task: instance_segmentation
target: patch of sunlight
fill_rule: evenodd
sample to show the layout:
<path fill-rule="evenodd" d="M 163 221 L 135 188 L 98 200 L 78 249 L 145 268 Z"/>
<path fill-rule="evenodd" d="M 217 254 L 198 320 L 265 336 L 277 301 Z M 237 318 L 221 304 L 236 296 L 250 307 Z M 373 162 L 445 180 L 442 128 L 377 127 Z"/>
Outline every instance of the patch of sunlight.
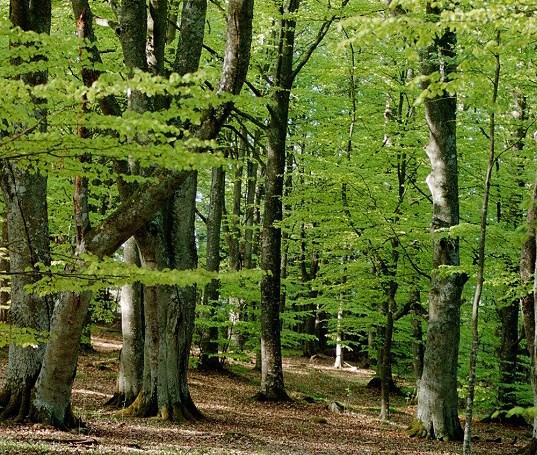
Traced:
<path fill-rule="evenodd" d="M 73 393 L 76 393 L 84 395 L 89 395 L 98 396 L 104 398 L 110 398 L 110 394 L 107 394 L 90 390 L 84 389 L 73 389 Z"/>

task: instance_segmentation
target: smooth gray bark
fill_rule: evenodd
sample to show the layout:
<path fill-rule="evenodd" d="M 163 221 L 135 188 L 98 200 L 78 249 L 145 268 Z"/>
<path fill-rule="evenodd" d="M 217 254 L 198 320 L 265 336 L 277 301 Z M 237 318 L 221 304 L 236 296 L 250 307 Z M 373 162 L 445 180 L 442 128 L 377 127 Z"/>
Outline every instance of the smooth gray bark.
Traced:
<path fill-rule="evenodd" d="M 119 368 L 117 384 L 117 390 L 113 398 L 107 403 L 123 408 L 129 406 L 136 398 L 142 387 L 144 362 L 144 343 L 143 298 L 144 286 L 140 283 L 122 285 L 120 297 L 122 337 L 123 342 L 120 354 Z M 134 238 L 125 241 L 123 253 L 125 263 L 137 266 L 141 265 L 139 256 L 138 247 Z"/>
<path fill-rule="evenodd" d="M 43 379 L 39 381 L 43 389 L 49 388 L 53 393 L 43 396 L 39 403 L 38 420 L 52 423 L 62 429 L 73 424 L 67 417 L 67 407 L 70 407 L 70 397 L 78 353 L 82 324 L 87 308 L 86 296 L 67 292 L 62 294 L 55 309 L 51 330 L 54 334 L 55 343 L 48 343 L 41 372 Z M 189 175 L 185 172 L 178 173 L 160 168 L 154 175 L 158 183 L 149 183 L 142 185 L 109 216 L 100 224 L 85 235 L 85 250 L 99 257 L 112 254 L 120 245 L 146 225 Z M 222 77 L 216 92 L 223 93 L 238 94 L 244 81 L 249 64 L 253 11 L 253 0 L 230 0 L 229 5 L 226 52 L 222 68 Z M 203 116 L 202 124 L 194 133 L 198 139 L 211 139 L 217 135 L 232 107 L 232 102 L 228 101 L 211 109 Z M 83 264 L 78 264 L 76 272 L 83 268 Z"/>
<path fill-rule="evenodd" d="M 430 133 L 430 138 L 426 150 L 431 166 L 431 171 L 426 180 L 433 199 L 433 212 L 431 225 L 433 256 L 431 286 L 429 297 L 429 314 L 427 338 L 424 357 L 424 366 L 418 394 L 417 424 L 418 428 L 417 435 L 444 440 L 461 440 L 463 435 L 458 415 L 458 399 L 457 382 L 461 295 L 467 277 L 458 272 L 441 271 L 439 267 L 460 265 L 459 240 L 443 230 L 459 223 L 458 175 L 456 136 L 456 96 L 446 93 L 425 100 L 425 114 Z M 422 73 L 427 76 L 439 72 L 442 79 L 447 81 L 456 68 L 454 47 L 456 40 L 454 32 L 446 30 L 424 53 L 422 60 Z M 439 13 L 427 7 L 430 14 Z"/>

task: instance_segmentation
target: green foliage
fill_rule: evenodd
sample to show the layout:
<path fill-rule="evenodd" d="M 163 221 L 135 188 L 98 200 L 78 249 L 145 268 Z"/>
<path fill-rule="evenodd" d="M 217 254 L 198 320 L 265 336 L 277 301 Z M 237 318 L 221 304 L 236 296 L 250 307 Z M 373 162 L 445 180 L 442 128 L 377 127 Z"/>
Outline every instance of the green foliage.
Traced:
<path fill-rule="evenodd" d="M 339 331 L 346 354 L 359 354 L 375 362 L 379 336 L 371 353 L 366 338 L 385 326 L 388 294 L 394 287 L 395 312 L 405 306 L 414 290 L 420 290 L 424 307 L 431 273 L 431 244 L 445 237 L 460 238 L 461 265 L 437 270 L 440 279 L 459 272 L 470 276 L 462 298 L 468 303 L 473 292 L 484 172 L 490 145 L 489 117 L 494 111 L 496 124 L 495 138 L 498 158 L 493 177 L 487 242 L 485 288 L 482 301 L 481 342 L 477 404 L 492 406 L 498 381 L 496 352 L 499 306 L 523 294 L 518 276 L 519 248 L 529 233 L 524 221 L 535 171 L 535 152 L 527 138 L 535 122 L 533 115 L 514 114 L 514 99 L 523 97 L 530 111 L 536 102 L 534 44 L 537 27 L 533 2 L 508 0 L 460 1 L 438 15 L 426 15 L 423 2 L 396 0 L 388 7 L 379 0 L 352 1 L 296 78 L 291 97 L 288 150 L 292 156 L 285 173 L 291 183 L 283 199 L 285 216 L 281 226 L 285 237 L 286 269 L 282 339 L 285 348 L 298 349 L 316 337 L 304 331 L 304 321 L 312 316 L 326 323 L 328 347 L 333 347 Z M 198 305 L 195 338 L 197 343 L 212 326 L 218 329 L 221 352 L 228 358 L 244 356 L 233 339 L 243 337 L 245 351 L 258 349 L 259 269 L 215 274 L 204 271 L 202 259 L 197 270 L 150 270 L 121 263 L 121 255 L 104 260 L 86 255 L 73 257 L 72 183 L 75 176 L 84 175 L 91 181 L 91 222 L 95 225 L 118 205 L 117 177 L 135 185 L 153 181 L 150 170 L 156 167 L 199 170 L 198 210 L 207 214 L 210 167 L 222 165 L 227 172 L 227 228 L 232 216 L 229 202 L 239 161 L 244 169 L 253 162 L 259 165 L 258 186 L 263 187 L 268 99 L 277 88 L 271 80 L 279 26 L 277 5 L 273 2 L 257 2 L 249 89 L 234 99 L 237 109 L 226 128 L 231 132 L 214 141 L 198 141 L 190 133 L 208 109 L 230 98 L 213 94 L 207 87 L 217 85 L 217 67 L 222 57 L 225 15 L 210 1 L 201 71 L 183 76 L 155 77 L 140 71 L 127 72 L 114 31 L 107 27 L 96 28 L 104 63 L 92 65 L 85 44 L 66 31 L 75 29 L 65 5 L 55 5 L 56 19 L 50 38 L 13 29 L 4 18 L 0 23 L 0 158 L 14 160 L 22 167 L 49 176 L 50 233 L 53 240 L 53 264 L 38 267 L 44 278 L 29 290 L 48 296 L 63 291 L 97 290 L 134 283 L 203 287 L 213 279 L 220 280 L 220 297 L 214 306 Z M 422 102 L 445 92 L 457 95 L 460 224 L 430 236 L 431 200 L 425 179 L 431 167 L 423 150 L 429 138 Z M 438 75 L 420 76 L 421 55 L 447 27 L 457 33 L 457 74 L 445 81 Z M 337 14 L 322 2 L 304 1 L 297 16 L 297 60 L 317 36 L 319 20 Z M 410 363 L 411 326 L 407 314 L 395 322 L 393 353 L 396 368 L 405 371 Z M 135 90 L 149 97 L 167 96 L 171 106 L 160 111 L 139 113 L 126 109 L 128 90 Z M 3 342 L 30 345 L 46 340 L 44 335 L 2 326 Z M 470 310 L 465 302 L 462 309 L 461 360 L 468 356 Z M 245 177 L 242 171 L 242 209 L 238 216 L 241 255 L 246 231 Z M 118 175 L 116 162 L 128 159 L 147 171 L 134 175 Z M 122 110 L 121 116 L 104 115 L 100 104 L 106 96 L 114 96 Z M 103 71 L 92 87 L 85 87 L 78 75 L 88 66 Z M 501 61 L 500 91 L 493 106 L 491 82 L 497 58 Z M 26 85 L 23 77 L 37 71 L 48 71 L 48 83 L 35 86 Z M 198 220 L 196 231 L 200 259 L 205 254 L 206 226 Z M 95 303 L 93 317 L 108 321 L 115 310 Z M 258 262 L 260 225 L 254 227 L 254 266 Z M 108 4 L 92 4 L 101 17 L 113 17 Z M 227 269 L 228 240 L 222 235 L 222 270 Z M 91 139 L 80 138 L 77 132 L 80 125 L 90 129 Z M 239 154 L 239 132 L 246 135 L 246 152 Z M 461 391 L 465 386 L 466 365 L 460 362 Z M 525 383 L 517 393 L 522 401 L 530 390 Z M 42 128 L 44 116 L 36 115 L 36 107 L 46 113 L 47 129 Z M 80 266 L 76 275 L 69 272 L 73 264 Z M 259 198 L 253 208 L 262 210 Z"/>
<path fill-rule="evenodd" d="M 48 332 L 39 331 L 28 327 L 24 328 L 12 326 L 13 325 L 0 322 L 0 348 L 11 344 L 25 348 L 30 347 L 37 348 L 39 344 L 47 342 L 50 336 Z"/>

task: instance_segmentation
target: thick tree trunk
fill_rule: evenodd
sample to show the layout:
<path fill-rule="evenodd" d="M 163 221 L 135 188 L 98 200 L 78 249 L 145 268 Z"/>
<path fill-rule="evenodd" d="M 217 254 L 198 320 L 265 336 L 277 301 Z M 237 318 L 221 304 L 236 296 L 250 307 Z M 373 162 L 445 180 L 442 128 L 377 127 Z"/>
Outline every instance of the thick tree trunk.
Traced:
<path fill-rule="evenodd" d="M 64 292 L 55 306 L 51 327 L 51 335 L 45 353 L 42 367 L 35 388 L 35 395 L 30 412 L 30 416 L 34 421 L 45 422 L 61 429 L 67 429 L 81 425 L 80 421 L 73 416 L 70 400 L 73 382 L 76 372 L 78 353 L 83 325 L 91 298 L 91 291 L 82 293 Z M 75 253 L 79 255 L 85 253 L 84 242 L 84 236 L 90 227 L 88 203 L 89 197 L 88 178 L 80 176 L 75 177 L 73 201 L 77 248 Z M 89 134 L 85 128 L 81 127 L 78 134 L 83 138 L 88 138 Z M 68 272 L 74 272 L 77 265 L 76 260 L 69 267 Z"/>
<path fill-rule="evenodd" d="M 523 317 L 524 329 L 531 360 L 531 371 L 530 376 L 533 395 L 534 406 L 537 406 L 537 378 L 536 355 L 536 315 L 535 304 L 537 297 L 537 285 L 534 278 L 537 253 L 535 224 L 537 221 L 537 175 L 536 177 L 532 194 L 530 206 L 527 215 L 527 236 L 521 248 L 520 273 L 521 289 L 526 289 L 531 282 L 533 285 L 532 292 L 521 296 L 521 306 Z M 536 454 L 537 442 L 537 418 L 535 418 L 533 424 L 532 442 L 528 452 L 532 455 Z"/>
<path fill-rule="evenodd" d="M 30 272 L 38 262 L 50 264 L 48 229 L 48 218 L 46 197 L 47 189 L 47 177 L 21 170 L 6 162 L 2 166 L 2 187 L 8 231 L 11 279 L 11 305 L 9 315 L 9 323 L 18 328 L 30 328 L 45 333 L 49 331 L 52 312 L 52 303 L 50 299 L 41 297 L 35 293 L 28 293 L 25 287 L 36 282 L 40 277 L 37 272 Z M 10 344 L 8 367 L 6 382 L 0 394 L 1 418 L 15 417 L 18 421 L 24 419 L 28 414 L 31 391 L 39 374 L 46 345 L 39 341 L 37 348 Z"/>
<path fill-rule="evenodd" d="M 281 228 L 277 225 L 282 219 L 282 211 L 283 179 L 285 164 L 285 156 L 289 95 L 289 91 L 280 91 L 276 96 L 278 104 L 273 107 L 268 129 L 268 156 L 265 181 L 266 189 L 263 222 L 261 268 L 265 271 L 261 283 L 261 303 L 260 307 L 262 376 L 261 383 L 260 398 L 271 400 L 284 400 L 288 398 L 284 386 L 281 351 L 280 325 L 281 237 Z"/>
<path fill-rule="evenodd" d="M 5 207 L 11 278 L 11 304 L 8 321 L 16 328 L 31 328 L 41 332 L 48 332 L 52 313 L 52 300 L 26 291 L 25 287 L 36 282 L 40 277 L 35 268 L 36 263 L 50 264 L 47 197 L 47 178 L 39 173 L 29 172 L 7 161 L 1 161 L 0 166 L 0 179 Z M 18 421 L 27 417 L 30 407 L 31 392 L 40 371 L 45 349 L 44 343 L 38 342 L 36 348 L 10 344 L 8 366 L 6 382 L 0 392 L 0 419 L 14 417 Z M 10 0 L 9 21 L 23 30 L 46 34 L 50 33 L 51 17 L 51 2 L 47 0 L 35 3 L 19 0 Z M 27 85 L 35 85 L 47 83 L 47 72 L 34 72 L 20 76 Z M 36 106 L 36 116 L 45 117 L 47 113 Z M 46 122 L 42 122 L 41 130 L 46 129 Z"/>
<path fill-rule="evenodd" d="M 157 416 L 158 410 L 157 398 L 159 353 L 159 309 L 160 299 L 167 297 L 161 286 L 143 286 L 143 305 L 144 327 L 143 358 L 143 366 L 140 390 L 132 403 L 125 410 L 122 414 L 143 417 Z M 136 243 L 139 249 L 141 266 L 149 270 L 157 270 L 168 266 L 166 259 L 166 249 L 164 236 L 162 215 L 160 214 L 135 235 Z"/>
<path fill-rule="evenodd" d="M 160 336 L 158 401 L 159 415 L 165 420 L 178 421 L 195 419 L 201 417 L 191 398 L 188 386 L 188 368 L 190 349 L 194 327 L 197 294 L 195 286 L 182 288 L 168 286 L 169 296 L 159 302 L 159 330 Z M 166 231 L 169 236 L 167 247 L 171 259 L 170 266 L 175 269 L 182 270 L 197 268 L 197 252 L 195 234 L 195 217 L 197 182 L 197 172 L 191 172 L 188 178 L 174 196 L 165 221 Z"/>
<path fill-rule="evenodd" d="M 39 380 L 43 391 L 50 387 L 54 394 L 40 394 L 38 403 L 40 412 L 35 413 L 37 419 L 50 422 L 61 428 L 71 426 L 74 420 L 69 418 L 70 410 L 70 394 L 76 366 L 81 327 L 90 297 L 85 293 L 79 296 L 64 292 L 54 310 L 53 325 L 52 330 L 55 334 L 54 341 L 48 344 Z M 188 172 L 175 172 L 159 168 L 153 175 L 159 182 L 142 185 L 109 216 L 100 224 L 86 234 L 84 239 L 86 251 L 101 257 L 112 254 L 121 244 L 145 226 L 176 190 L 189 176 Z M 222 69 L 222 77 L 216 92 L 236 94 L 240 91 L 248 68 L 252 30 L 253 0 L 230 0 L 229 5 L 228 25 L 226 51 Z M 203 117 L 201 125 L 194 133 L 198 139 L 213 139 L 220 130 L 231 109 L 231 101 L 212 109 Z M 79 272 L 84 264 L 77 264 L 75 272 Z"/>
<path fill-rule="evenodd" d="M 459 252 L 459 240 L 441 231 L 459 223 L 458 177 L 456 137 L 456 96 L 447 93 L 425 100 L 426 119 L 430 132 L 430 140 L 426 149 L 431 165 L 431 172 L 426 180 L 433 199 L 433 213 L 431 227 L 433 238 L 433 266 L 429 299 L 429 319 L 423 372 L 418 393 L 417 435 L 444 440 L 461 440 L 463 435 L 458 415 L 458 402 L 457 381 L 461 295 L 466 277 L 456 272 L 442 272 L 438 269 L 443 266 L 456 266 L 460 265 Z M 423 59 L 423 74 L 428 76 L 440 71 L 442 79 L 447 80 L 455 70 L 454 58 L 455 34 L 451 31 L 446 31 L 427 51 Z"/>

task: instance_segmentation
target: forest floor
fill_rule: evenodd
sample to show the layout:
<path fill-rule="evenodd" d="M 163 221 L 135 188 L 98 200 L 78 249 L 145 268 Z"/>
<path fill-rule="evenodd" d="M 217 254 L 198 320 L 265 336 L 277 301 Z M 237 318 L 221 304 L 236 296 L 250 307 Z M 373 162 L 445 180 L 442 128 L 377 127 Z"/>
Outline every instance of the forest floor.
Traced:
<path fill-rule="evenodd" d="M 258 390 L 259 374 L 248 364 L 235 364 L 225 373 L 204 373 L 193 370 L 190 374 L 190 385 L 193 399 L 206 418 L 200 422 L 172 424 L 153 419 L 116 417 L 114 410 L 102 405 L 114 392 L 118 361 L 118 352 L 121 346 L 119 333 L 103 329 L 91 339 L 97 352 L 81 355 L 73 392 L 74 411 L 88 425 L 86 434 L 60 432 L 41 424 L 0 422 L 0 454 L 90 453 L 111 454 L 125 453 L 224 454 L 448 454 L 462 454 L 462 444 L 408 438 L 404 432 L 415 414 L 415 407 L 403 396 L 392 396 L 392 414 L 390 422 L 379 421 L 379 392 L 366 386 L 373 375 L 373 371 L 352 367 L 337 370 L 332 367 L 333 360 L 324 356 L 311 360 L 299 357 L 285 358 L 284 365 L 286 386 L 292 400 L 285 403 L 259 403 L 252 398 Z M 526 445 L 531 435 L 531 429 L 475 422 L 472 454 L 513 454 Z M 5 376 L 6 350 L 0 351 L 0 384 Z M 345 406 L 344 412 L 333 412 L 328 409 L 329 404 L 337 401 Z"/>

